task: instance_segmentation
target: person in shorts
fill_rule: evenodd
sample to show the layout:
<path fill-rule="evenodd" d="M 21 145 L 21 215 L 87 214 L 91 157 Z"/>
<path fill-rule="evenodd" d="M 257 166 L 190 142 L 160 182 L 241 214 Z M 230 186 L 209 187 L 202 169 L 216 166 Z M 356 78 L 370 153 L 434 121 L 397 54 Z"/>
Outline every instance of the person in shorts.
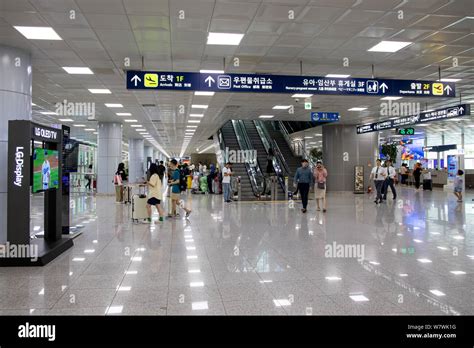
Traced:
<path fill-rule="evenodd" d="M 457 174 L 454 180 L 454 195 L 458 198 L 457 202 L 460 203 L 464 200 L 463 199 L 462 194 L 464 185 L 463 181 L 463 177 L 464 173 L 462 170 L 458 170 Z"/>
<path fill-rule="evenodd" d="M 181 189 L 180 188 L 180 171 L 178 168 L 178 162 L 173 158 L 170 162 L 170 166 L 172 175 L 168 182 L 171 187 L 171 191 L 170 195 L 172 211 L 171 212 L 171 217 L 176 217 L 180 215 L 177 212 L 177 205 L 179 205 Z M 192 210 L 186 208 L 183 204 L 182 208 L 186 213 L 185 217 L 188 218 Z"/>
<path fill-rule="evenodd" d="M 147 207 L 148 215 L 148 221 L 151 222 L 151 207 L 155 206 L 159 214 L 159 221 L 163 221 L 165 213 L 161 206 L 162 196 L 162 182 L 159 176 L 159 171 L 158 167 L 155 163 L 151 163 L 149 170 L 150 178 L 147 183 L 148 187 Z"/>

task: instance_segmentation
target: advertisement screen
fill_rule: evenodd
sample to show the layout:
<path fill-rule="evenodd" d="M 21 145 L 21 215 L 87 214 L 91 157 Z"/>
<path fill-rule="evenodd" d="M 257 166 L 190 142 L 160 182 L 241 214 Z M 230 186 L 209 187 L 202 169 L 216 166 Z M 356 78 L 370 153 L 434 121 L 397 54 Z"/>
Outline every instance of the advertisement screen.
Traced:
<path fill-rule="evenodd" d="M 41 148 L 34 148 L 33 155 L 33 183 L 32 192 L 35 193 L 55 188 L 59 188 L 58 151 L 54 150 L 48 150 Z"/>
<path fill-rule="evenodd" d="M 402 161 L 415 160 L 415 161 L 420 160 L 424 158 L 423 145 L 414 143 L 412 144 L 407 144 L 403 145 L 401 155 L 401 159 Z"/>

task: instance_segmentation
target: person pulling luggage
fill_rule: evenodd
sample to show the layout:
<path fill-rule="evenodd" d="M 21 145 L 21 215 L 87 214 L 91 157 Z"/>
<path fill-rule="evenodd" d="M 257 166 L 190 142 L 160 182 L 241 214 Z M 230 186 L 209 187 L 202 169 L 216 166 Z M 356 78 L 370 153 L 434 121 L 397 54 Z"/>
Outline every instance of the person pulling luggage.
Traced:
<path fill-rule="evenodd" d="M 162 196 L 162 182 L 159 175 L 159 171 L 158 167 L 155 163 L 151 163 L 149 170 L 150 178 L 147 183 L 148 187 L 148 198 L 147 203 L 148 221 L 151 222 L 151 207 L 155 206 L 159 214 L 159 221 L 164 221 L 164 217 L 165 213 L 161 206 Z"/>

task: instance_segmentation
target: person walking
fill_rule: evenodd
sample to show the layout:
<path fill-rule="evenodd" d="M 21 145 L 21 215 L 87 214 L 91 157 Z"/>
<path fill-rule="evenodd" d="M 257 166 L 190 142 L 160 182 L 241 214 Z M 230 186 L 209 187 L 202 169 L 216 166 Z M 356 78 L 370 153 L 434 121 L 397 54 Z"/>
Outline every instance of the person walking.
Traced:
<path fill-rule="evenodd" d="M 321 211 L 320 204 L 320 200 L 322 200 L 323 212 L 326 212 L 326 179 L 328 174 L 326 169 L 323 165 L 321 161 L 317 161 L 316 166 L 314 169 L 313 174 L 315 184 L 314 188 L 315 192 L 315 198 L 317 206 L 317 211 Z"/>
<path fill-rule="evenodd" d="M 166 167 L 164 166 L 164 162 L 162 161 L 160 161 L 158 166 L 157 167 L 157 173 L 162 183 L 163 183 L 164 177 L 166 171 Z"/>
<path fill-rule="evenodd" d="M 152 215 L 151 207 L 155 206 L 159 214 L 159 221 L 164 221 L 164 217 L 165 213 L 161 205 L 161 201 L 163 200 L 162 195 L 162 181 L 159 176 L 159 171 L 158 167 L 155 163 L 151 163 L 149 170 L 150 178 L 147 184 L 149 189 L 148 190 L 147 208 L 148 216 L 148 221 L 151 222 L 151 213 Z"/>
<path fill-rule="evenodd" d="M 401 182 L 402 185 L 407 185 L 408 173 L 408 169 L 406 163 L 403 163 L 400 168 Z"/>
<path fill-rule="evenodd" d="M 454 195 L 458 198 L 457 202 L 460 203 L 463 201 L 463 197 L 462 195 L 464 186 L 463 177 L 464 173 L 462 170 L 458 170 L 457 173 L 457 174 L 454 180 Z"/>
<path fill-rule="evenodd" d="M 390 187 L 393 196 L 393 200 L 395 200 L 397 196 L 397 193 L 394 184 L 395 179 L 397 174 L 395 169 L 392 164 L 391 160 L 389 160 L 385 161 L 386 164 L 387 176 L 384 182 L 384 187 L 383 192 L 384 192 L 383 196 L 383 200 L 387 199 L 388 188 Z"/>
<path fill-rule="evenodd" d="M 382 191 L 383 186 L 385 179 L 387 175 L 386 169 L 381 166 L 381 160 L 377 158 L 376 165 L 373 169 L 372 169 L 370 177 L 371 180 L 374 180 L 374 184 L 376 191 L 376 198 L 374 202 L 378 204 L 383 202 Z"/>
<path fill-rule="evenodd" d="M 224 202 L 228 203 L 231 202 L 231 190 L 230 186 L 231 180 L 231 176 L 233 175 L 232 170 L 232 166 L 230 162 L 227 162 L 222 170 L 222 175 L 223 177 L 222 182 L 224 197 Z"/>
<path fill-rule="evenodd" d="M 177 206 L 179 205 L 186 213 L 185 217 L 188 218 L 192 210 L 185 208 L 184 203 L 180 205 L 179 202 L 181 201 L 180 197 L 181 189 L 180 171 L 178 168 L 178 162 L 174 159 L 170 160 L 170 164 L 172 175 L 168 180 L 168 184 L 171 185 L 171 191 L 170 195 L 171 203 L 171 217 L 176 217 L 180 215 L 177 212 Z"/>
<path fill-rule="evenodd" d="M 116 199 L 116 203 L 123 203 L 124 184 L 127 180 L 127 175 L 125 171 L 125 167 L 124 163 L 120 162 L 118 166 L 117 170 L 114 176 L 114 180 Z"/>
<path fill-rule="evenodd" d="M 419 191 L 420 187 L 421 176 L 422 172 L 422 167 L 421 163 L 416 163 L 414 167 L 413 174 L 413 176 L 415 181 L 415 185 L 416 191 Z"/>
<path fill-rule="evenodd" d="M 85 178 L 87 182 L 85 186 L 86 191 L 87 190 L 91 190 L 92 173 L 92 165 L 91 163 L 88 167 L 88 173 L 86 173 Z"/>
<path fill-rule="evenodd" d="M 216 171 L 215 165 L 211 163 L 210 166 L 209 170 L 209 174 L 207 176 L 208 190 L 209 194 L 214 194 L 213 189 L 213 182 L 215 175 L 215 169 Z"/>
<path fill-rule="evenodd" d="M 294 185 L 296 185 L 301 195 L 302 203 L 303 207 L 301 211 L 305 214 L 307 211 L 308 197 L 310 186 L 313 181 L 313 175 L 311 170 L 309 166 L 308 160 L 302 159 L 301 163 L 301 167 L 298 168 L 295 174 L 294 181 Z"/>

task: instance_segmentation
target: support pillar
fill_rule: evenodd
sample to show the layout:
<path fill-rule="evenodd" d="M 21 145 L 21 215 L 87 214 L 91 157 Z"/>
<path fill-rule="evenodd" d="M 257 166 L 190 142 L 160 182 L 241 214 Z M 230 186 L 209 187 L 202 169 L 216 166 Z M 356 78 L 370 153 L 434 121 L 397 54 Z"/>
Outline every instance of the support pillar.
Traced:
<path fill-rule="evenodd" d="M 333 125 L 327 125 L 322 127 L 323 141 L 323 162 L 328 171 L 327 187 L 328 191 L 354 191 L 354 166 L 359 165 L 364 165 L 364 186 L 372 185 L 369 181 L 370 172 L 378 155 L 378 132 L 357 135 L 355 126 Z"/>
<path fill-rule="evenodd" d="M 113 194 L 115 191 L 113 183 L 113 179 L 119 163 L 121 162 L 122 148 L 122 125 L 119 123 L 107 123 L 103 122 L 98 124 L 98 149 L 97 168 L 98 172 L 97 181 L 97 192 L 105 194 Z"/>
<path fill-rule="evenodd" d="M 7 165 L 8 133 L 8 120 L 31 120 L 32 73 L 31 58 L 30 54 L 20 49 L 7 46 L 0 45 L 0 244 L 6 242 L 7 234 Z"/>
<path fill-rule="evenodd" d="M 145 170 L 146 166 L 146 162 L 144 150 L 144 139 L 134 139 L 130 138 L 129 141 L 129 182 L 132 183 L 140 182 L 146 179 Z"/>

